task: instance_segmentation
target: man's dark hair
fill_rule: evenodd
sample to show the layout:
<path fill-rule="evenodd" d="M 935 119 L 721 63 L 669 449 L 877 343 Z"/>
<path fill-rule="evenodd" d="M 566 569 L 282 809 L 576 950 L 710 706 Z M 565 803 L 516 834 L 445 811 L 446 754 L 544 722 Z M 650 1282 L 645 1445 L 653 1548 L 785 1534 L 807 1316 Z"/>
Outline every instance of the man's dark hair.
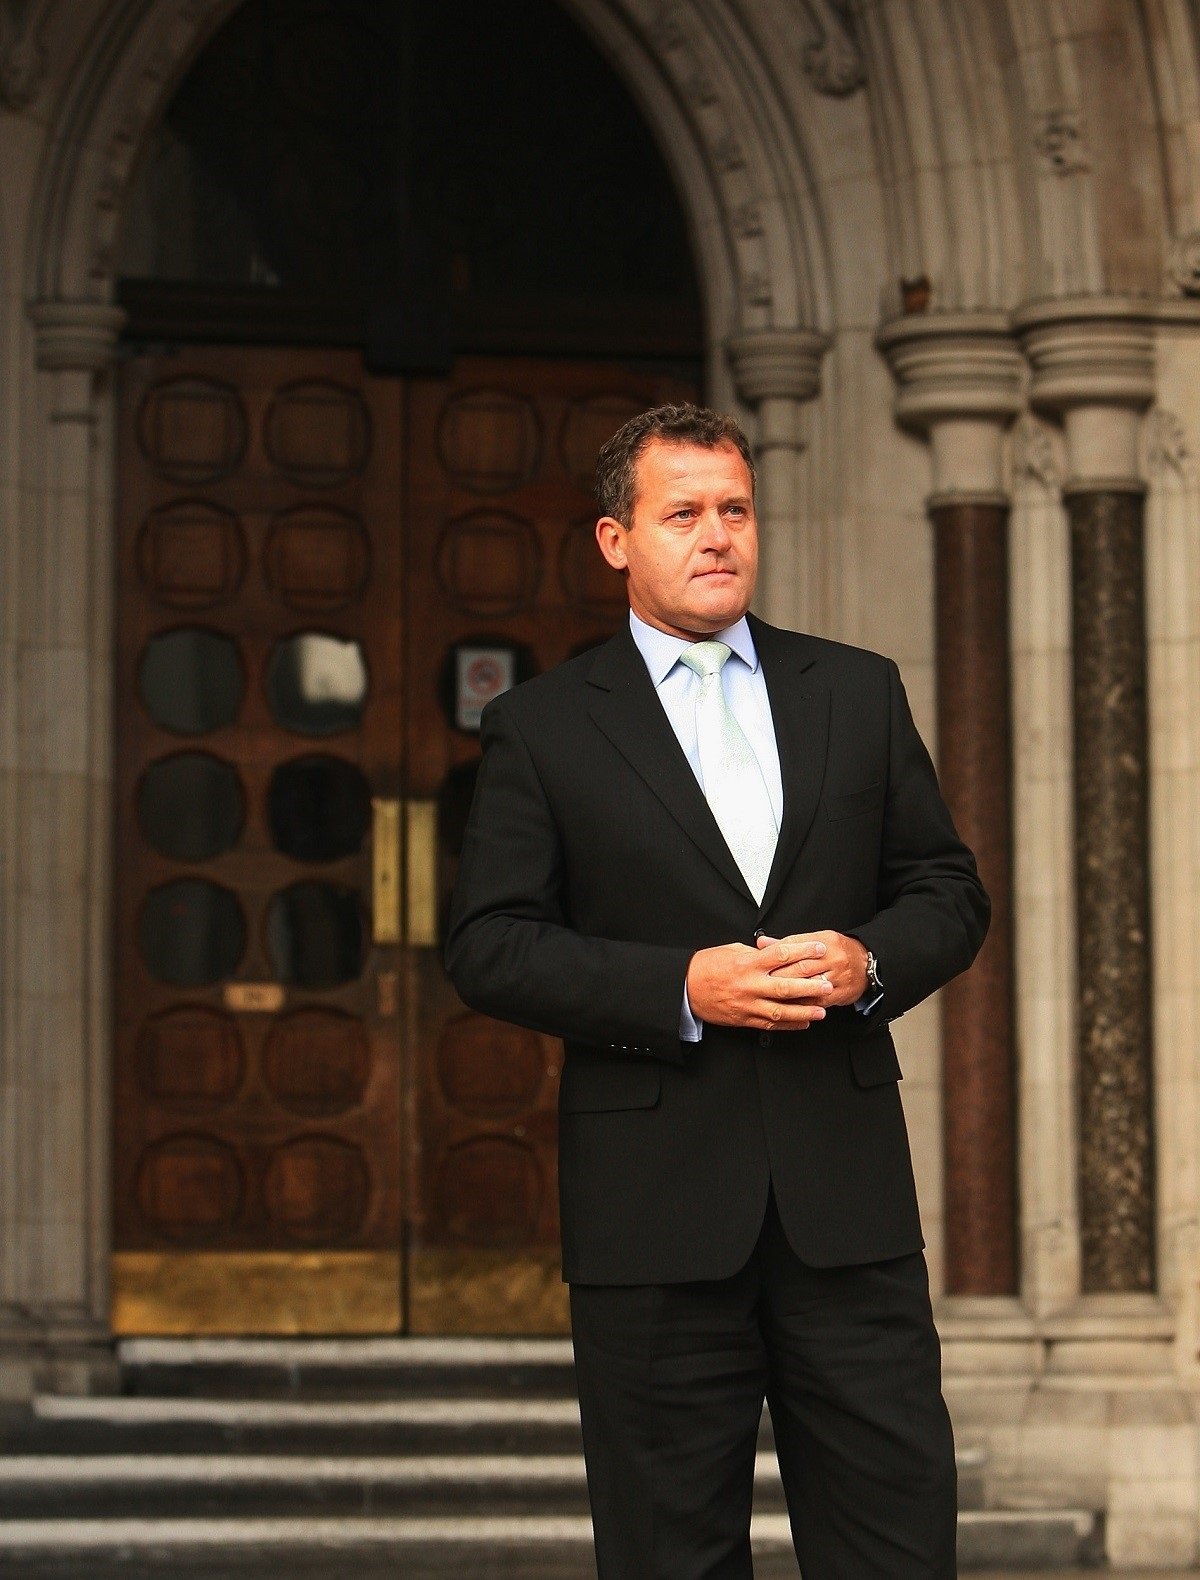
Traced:
<path fill-rule="evenodd" d="M 752 491 L 757 476 L 749 441 L 738 423 L 732 418 L 690 403 L 659 405 L 631 418 L 604 444 L 598 454 L 595 472 L 595 494 L 600 513 L 630 527 L 636 498 L 636 466 L 641 454 L 653 440 L 708 449 L 731 445 L 740 453 L 749 471 Z"/>

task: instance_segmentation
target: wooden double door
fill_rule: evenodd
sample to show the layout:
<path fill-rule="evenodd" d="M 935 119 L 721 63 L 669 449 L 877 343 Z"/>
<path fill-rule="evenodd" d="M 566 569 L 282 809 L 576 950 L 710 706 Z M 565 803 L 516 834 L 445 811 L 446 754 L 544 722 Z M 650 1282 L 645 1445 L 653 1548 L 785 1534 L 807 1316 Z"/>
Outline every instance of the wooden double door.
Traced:
<path fill-rule="evenodd" d="M 492 694 L 609 635 L 624 614 L 623 588 L 592 543 L 591 469 L 598 445 L 635 409 L 693 392 L 685 380 L 608 363 L 463 358 L 450 379 L 376 379 L 351 351 L 208 348 L 126 358 L 121 369 L 118 520 L 113 1328 L 120 1333 L 554 1332 L 567 1323 L 557 1259 L 556 1102 L 562 1051 L 557 1041 L 468 1012 L 443 974 L 439 943 L 478 760 L 478 712 Z"/>

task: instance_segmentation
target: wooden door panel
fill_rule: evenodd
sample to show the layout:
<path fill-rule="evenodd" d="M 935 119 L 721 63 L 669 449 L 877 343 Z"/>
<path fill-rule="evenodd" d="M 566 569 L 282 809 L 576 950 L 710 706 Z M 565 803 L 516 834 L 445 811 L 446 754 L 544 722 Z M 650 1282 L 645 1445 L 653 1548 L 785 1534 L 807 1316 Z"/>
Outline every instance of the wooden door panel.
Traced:
<path fill-rule="evenodd" d="M 633 371 L 619 364 L 463 359 L 450 380 L 413 383 L 408 406 L 406 783 L 409 795 L 436 803 L 436 887 L 443 922 L 480 751 L 475 731 L 455 725 L 456 645 L 481 655 L 510 643 L 517 677 L 546 669 L 612 633 L 627 609 L 622 579 L 604 565 L 593 539 L 592 469 L 598 447 L 628 416 L 660 400 L 694 397 L 694 384 L 673 376 Z M 415 1332 L 555 1332 L 567 1326 L 566 1296 L 559 1275 L 556 1145 L 560 1042 L 474 1014 L 459 1001 L 442 970 L 438 950 L 412 948 L 407 963 L 407 1036 L 413 1054 L 405 1107 L 409 1132 L 409 1321 Z"/>
<path fill-rule="evenodd" d="M 117 666 L 117 809 L 114 1327 L 119 1331 L 395 1331 L 400 1324 L 401 1163 L 397 949 L 372 942 L 371 798 L 398 796 L 400 767 L 400 385 L 366 378 L 354 354 L 198 348 L 177 356 L 139 357 L 123 365 L 121 390 Z"/>
<path fill-rule="evenodd" d="M 622 581 L 604 566 L 592 539 L 591 469 L 598 444 L 635 409 L 694 393 L 688 380 L 598 363 L 465 359 L 448 380 L 371 380 L 352 353 L 200 348 L 182 355 L 132 358 L 122 369 L 119 526 L 114 1325 L 122 1332 L 553 1332 L 567 1324 L 558 1266 L 556 1107 L 561 1045 L 467 1011 L 445 979 L 438 947 L 478 761 L 477 705 L 495 686 L 547 668 L 613 631 L 626 612 Z M 373 858 L 395 841 L 406 870 L 374 871 Z"/>

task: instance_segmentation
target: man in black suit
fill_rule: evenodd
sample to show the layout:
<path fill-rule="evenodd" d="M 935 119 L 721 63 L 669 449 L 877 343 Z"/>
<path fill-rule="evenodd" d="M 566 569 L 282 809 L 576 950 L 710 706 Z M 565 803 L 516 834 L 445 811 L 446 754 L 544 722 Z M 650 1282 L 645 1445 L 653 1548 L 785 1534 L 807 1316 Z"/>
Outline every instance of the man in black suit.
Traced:
<path fill-rule="evenodd" d="M 766 1397 L 804 1580 L 944 1580 L 955 1573 L 955 1469 L 890 1023 L 971 963 L 986 930 L 989 903 L 943 802 L 893 662 L 865 651 L 773 628 L 747 614 L 758 570 L 753 463 L 747 440 L 733 421 L 684 405 L 636 416 L 604 447 L 598 463 L 599 551 L 627 579 L 631 623 L 608 643 L 495 700 L 482 720 L 484 755 L 452 912 L 446 963 L 462 998 L 477 1009 L 566 1039 L 559 1117 L 562 1232 L 599 1572 L 603 1580 L 695 1580 L 751 1576 L 750 1507 L 761 1402 Z"/>

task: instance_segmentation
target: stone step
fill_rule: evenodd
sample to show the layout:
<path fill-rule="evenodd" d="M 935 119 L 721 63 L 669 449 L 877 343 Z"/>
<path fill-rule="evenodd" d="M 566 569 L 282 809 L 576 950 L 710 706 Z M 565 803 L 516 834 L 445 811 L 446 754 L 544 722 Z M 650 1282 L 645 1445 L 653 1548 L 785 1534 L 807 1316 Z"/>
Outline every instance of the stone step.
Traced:
<path fill-rule="evenodd" d="M 123 1393 L 164 1397 L 300 1398 L 405 1396 L 538 1397 L 575 1396 L 573 1356 L 570 1339 L 380 1338 L 344 1340 L 232 1339 L 139 1339 L 122 1341 L 118 1349 Z"/>
<path fill-rule="evenodd" d="M 119 1563 L 125 1577 L 140 1563 L 146 1573 L 179 1574 L 181 1565 L 201 1563 L 210 1555 L 224 1567 L 212 1573 L 230 1574 L 232 1562 L 260 1560 L 265 1573 L 302 1573 L 292 1556 L 331 1563 L 354 1561 L 357 1576 L 372 1562 L 393 1564 L 408 1580 L 452 1572 L 461 1580 L 508 1575 L 547 1580 L 553 1575 L 572 1580 L 590 1573 L 591 1527 L 587 1516 L 513 1516 L 505 1517 L 396 1517 L 228 1518 L 0 1520 L 0 1549 L 13 1575 L 21 1574 L 21 1562 L 59 1562 L 63 1573 L 97 1575 L 105 1563 Z M 1067 1568 L 1097 1561 L 1099 1520 L 1087 1511 L 1065 1510 L 1046 1513 L 981 1512 L 959 1518 L 961 1567 Z M 794 1574 L 787 1516 L 766 1512 L 755 1516 L 752 1532 L 757 1572 Z"/>
<path fill-rule="evenodd" d="M 1103 1516 L 1095 1511 L 1072 1509 L 1053 1510 L 985 1510 L 961 1511 L 958 1520 L 958 1558 L 961 1569 L 1054 1570 L 1095 1569 L 1104 1561 Z"/>
<path fill-rule="evenodd" d="M 583 1455 L 449 1456 L 334 1458 L 293 1455 L 109 1455 L 14 1456 L 0 1461 L 0 1519 L 33 1519 L 57 1514 L 68 1506 L 73 1516 L 115 1519 L 193 1515 L 279 1517 L 318 1512 L 334 1515 L 440 1515 L 588 1514 L 587 1487 Z M 755 1507 L 783 1512 L 783 1491 L 774 1454 L 758 1456 L 755 1473 Z"/>
<path fill-rule="evenodd" d="M 122 1394 L 110 1397 L 40 1396 L 29 1411 L 0 1414 L 0 1573 L 25 1580 L 152 1576 L 304 1575 L 307 1564 L 353 1562 L 357 1580 L 401 1570 L 409 1580 L 455 1575 L 453 1580 L 579 1580 L 594 1573 L 570 1342 L 555 1340 L 268 1340 L 134 1340 L 121 1345 Z M 1088 1560 L 1101 1550 L 1097 1518 L 1088 1512 L 1012 1513 L 983 1510 L 984 1454 L 969 1447 L 959 1451 L 960 1545 L 967 1568 L 998 1562 L 1059 1567 Z M 756 1573 L 764 1580 L 796 1575 L 768 1416 L 765 1412 L 756 1475 L 755 1526 Z"/>
<path fill-rule="evenodd" d="M 5 1412 L 0 1418 L 0 1454 L 232 1452 L 371 1456 L 397 1454 L 476 1452 L 578 1453 L 581 1447 L 578 1407 L 573 1398 L 391 1398 L 332 1400 L 46 1396 L 36 1397 L 30 1410 Z"/>
<path fill-rule="evenodd" d="M 159 1462 L 167 1455 L 276 1455 L 377 1460 L 401 1456 L 465 1454 L 578 1455 L 582 1449 L 577 1402 L 572 1398 L 422 1397 L 403 1399 L 299 1400 L 60 1396 L 37 1397 L 30 1412 L 0 1417 L 0 1456 L 154 1456 Z M 977 1508 L 983 1503 L 983 1451 L 965 1446 L 957 1454 L 960 1507 Z M 760 1454 L 774 1453 L 769 1416 L 765 1411 L 759 1439 Z"/>

